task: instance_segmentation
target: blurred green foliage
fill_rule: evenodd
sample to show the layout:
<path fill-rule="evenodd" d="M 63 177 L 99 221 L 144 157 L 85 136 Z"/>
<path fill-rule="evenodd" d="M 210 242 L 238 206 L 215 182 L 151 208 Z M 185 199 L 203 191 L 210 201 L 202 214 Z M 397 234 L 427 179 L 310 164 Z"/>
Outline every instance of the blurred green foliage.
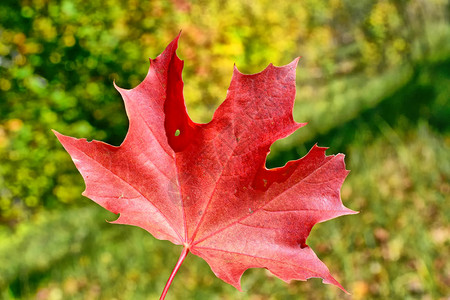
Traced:
<path fill-rule="evenodd" d="M 186 60 L 184 73 L 185 95 L 189 112 L 195 121 L 207 122 L 226 94 L 234 63 L 245 73 L 260 72 L 269 62 L 283 66 L 301 54 L 298 76 L 298 92 L 294 112 L 296 121 L 310 123 L 291 137 L 275 143 L 267 166 L 281 165 L 306 153 L 312 144 L 331 146 L 330 153 L 345 152 L 349 169 L 353 170 L 342 190 L 344 201 L 350 208 L 361 211 L 360 215 L 342 218 L 316 227 L 309 242 L 355 299 L 443 299 L 450 294 L 449 185 L 450 53 L 449 0 L 406 0 L 204 1 L 163 1 L 1 0 L 0 5 L 0 292 L 0 297 L 6 299 L 145 299 L 158 297 L 180 250 L 168 243 L 157 241 L 141 230 L 101 222 L 116 218 L 80 195 L 84 187 L 83 180 L 49 129 L 55 129 L 65 134 L 121 144 L 127 129 L 127 118 L 119 95 L 112 86 L 113 79 L 120 87 L 133 88 L 144 78 L 148 68 L 147 57 L 155 57 L 183 29 L 178 56 Z M 285 284 L 261 270 L 249 270 L 243 277 L 244 293 L 240 293 L 214 277 L 206 263 L 190 255 L 170 290 L 168 299 L 325 299 L 350 297 L 331 287 L 322 287 L 319 280 Z"/>

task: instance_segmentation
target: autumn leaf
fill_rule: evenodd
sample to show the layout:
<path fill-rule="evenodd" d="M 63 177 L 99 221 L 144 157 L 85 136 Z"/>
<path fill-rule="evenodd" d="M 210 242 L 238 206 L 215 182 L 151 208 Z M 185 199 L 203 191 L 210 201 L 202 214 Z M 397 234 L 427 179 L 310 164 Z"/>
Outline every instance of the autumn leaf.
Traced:
<path fill-rule="evenodd" d="M 295 92 L 295 72 L 298 59 L 283 67 L 269 66 L 259 74 L 245 75 L 234 69 L 231 83 L 225 100 L 215 112 L 212 121 L 206 124 L 195 124 L 188 116 L 183 97 L 182 62 L 176 55 L 178 36 L 159 57 L 150 61 L 151 65 L 144 81 L 132 90 L 115 87 L 123 97 L 129 121 L 129 130 L 123 143 L 117 147 L 97 141 L 90 142 L 55 133 L 85 180 L 86 188 L 83 194 L 108 210 L 121 216 L 113 223 L 139 226 L 158 238 L 183 246 L 182 254 L 162 294 L 163 299 L 174 276 L 186 256 L 190 252 L 203 258 L 210 266 L 215 275 L 240 290 L 241 275 L 249 268 L 265 268 L 284 281 L 297 280 L 318 277 L 343 289 L 326 267 L 306 244 L 306 239 L 316 223 L 355 212 L 343 206 L 340 197 L 340 188 L 347 174 L 342 154 L 325 156 L 325 148 L 314 146 L 305 157 L 288 163 L 282 168 L 266 169 L 265 162 L 272 143 L 287 136 L 305 124 L 294 122 L 292 114 Z"/>

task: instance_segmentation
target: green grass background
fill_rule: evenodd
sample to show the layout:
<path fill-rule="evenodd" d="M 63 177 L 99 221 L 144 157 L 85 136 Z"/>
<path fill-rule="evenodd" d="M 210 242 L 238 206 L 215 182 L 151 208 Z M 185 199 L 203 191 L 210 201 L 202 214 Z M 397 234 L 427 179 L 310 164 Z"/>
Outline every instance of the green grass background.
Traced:
<path fill-rule="evenodd" d="M 449 2 L 445 0 L 424 0 L 234 1 L 162 1 L 2 0 L 0 4 L 0 299 L 153 299 L 158 298 L 182 248 L 157 240 L 140 228 L 108 224 L 115 216 L 81 195 L 85 185 L 70 159 L 51 132 L 52 128 L 69 135 L 107 141 L 118 146 L 126 134 L 128 123 L 120 96 L 112 86 L 113 79 L 120 87 L 131 88 L 143 79 L 148 68 L 148 57 L 156 57 L 173 38 L 183 29 L 178 55 L 185 60 L 184 81 L 188 111 L 195 121 L 207 122 L 226 94 L 234 63 L 245 73 L 259 72 L 270 63 L 281 66 L 302 55 L 297 74 L 297 94 L 294 112 L 295 121 L 310 123 L 293 135 L 274 144 L 267 163 L 269 167 L 280 166 L 289 160 L 302 157 L 314 143 L 330 147 L 327 154 L 346 153 L 347 168 L 352 171 L 342 187 L 343 204 L 361 213 L 318 224 L 312 231 L 308 243 L 351 295 L 315 279 L 287 284 L 263 270 L 248 270 L 242 278 L 243 292 L 239 292 L 215 277 L 206 262 L 190 254 L 176 277 L 166 299 L 446 299 L 450 296 L 450 146 L 450 45 Z"/>

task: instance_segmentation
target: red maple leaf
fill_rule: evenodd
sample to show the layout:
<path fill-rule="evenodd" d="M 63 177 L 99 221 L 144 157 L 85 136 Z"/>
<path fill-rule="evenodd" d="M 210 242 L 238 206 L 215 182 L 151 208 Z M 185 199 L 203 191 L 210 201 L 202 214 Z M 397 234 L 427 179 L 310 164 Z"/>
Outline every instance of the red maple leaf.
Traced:
<path fill-rule="evenodd" d="M 55 133 L 85 180 L 86 188 L 83 194 L 108 210 L 121 216 L 113 223 L 139 226 L 158 238 L 183 246 L 182 254 L 163 292 L 163 299 L 174 276 L 187 254 L 191 252 L 207 261 L 215 275 L 240 290 L 240 278 L 247 268 L 265 268 L 284 281 L 321 277 L 325 283 L 331 283 L 343 289 L 305 242 L 315 223 L 355 212 L 343 206 L 340 197 L 340 188 L 348 172 L 345 167 L 343 154 L 325 156 L 325 148 L 314 146 L 305 157 L 288 163 L 282 168 L 266 169 L 265 162 L 272 143 L 287 136 L 304 125 L 294 121 L 292 115 L 295 92 L 295 71 L 298 59 L 283 67 L 268 66 L 263 72 L 251 75 L 242 74 L 235 68 L 226 99 L 216 111 L 211 122 L 204 124 L 193 123 L 187 114 L 182 91 L 183 87 L 182 74 L 183 63 L 176 55 L 178 36 L 157 59 L 150 60 L 151 65 L 144 81 L 132 90 L 117 88 L 124 100 L 129 121 L 129 130 L 123 143 L 117 147 L 97 141 L 90 142 Z"/>

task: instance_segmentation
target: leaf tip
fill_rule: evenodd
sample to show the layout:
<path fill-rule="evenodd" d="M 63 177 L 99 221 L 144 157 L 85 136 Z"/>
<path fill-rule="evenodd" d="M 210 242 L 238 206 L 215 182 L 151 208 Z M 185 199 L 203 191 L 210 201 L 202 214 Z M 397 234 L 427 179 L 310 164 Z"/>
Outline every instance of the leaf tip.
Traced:
<path fill-rule="evenodd" d="M 300 56 L 296 57 L 290 64 L 293 64 L 291 65 L 295 68 L 297 68 L 299 62 L 301 58 Z"/>
<path fill-rule="evenodd" d="M 59 141 L 63 146 L 65 146 L 65 142 L 67 142 L 72 139 L 75 139 L 69 136 L 64 135 L 53 129 L 51 129 L 52 131 L 55 135 Z"/>
<path fill-rule="evenodd" d="M 330 274 L 327 275 L 329 276 L 324 277 L 322 281 L 325 284 L 331 284 L 336 286 L 341 289 L 341 290 L 347 294 L 351 294 Z"/>
<path fill-rule="evenodd" d="M 113 85 L 116 90 L 117 90 L 121 95 L 124 90 L 125 92 L 125 90 L 117 85 L 115 79 L 113 81 Z"/>
<path fill-rule="evenodd" d="M 342 207 L 341 207 L 339 216 L 350 215 L 359 214 L 359 211 L 355 211 L 346 207 L 343 204 Z"/>
<path fill-rule="evenodd" d="M 307 125 L 308 125 L 308 122 L 302 122 L 304 123 L 296 122 L 295 123 L 296 128 L 294 129 L 298 129 Z"/>
<path fill-rule="evenodd" d="M 233 68 L 233 72 L 232 76 L 234 77 L 236 75 L 243 75 L 243 74 L 238 68 L 236 64 L 237 63 L 234 63 Z"/>
<path fill-rule="evenodd" d="M 360 212 L 361 211 L 357 211 L 347 208 L 346 209 L 346 214 L 350 215 L 359 214 Z"/>
<path fill-rule="evenodd" d="M 57 131 L 53 129 L 51 129 L 51 130 L 61 144 L 62 142 L 61 140 L 63 135 L 61 134 Z"/>
<path fill-rule="evenodd" d="M 51 130 L 56 137 L 58 138 L 63 135 L 57 131 L 53 129 L 51 129 Z"/>
<path fill-rule="evenodd" d="M 169 48 L 173 51 L 171 52 L 175 52 L 178 47 L 179 41 L 181 34 L 181 29 L 178 34 L 169 45 L 167 48 Z"/>
<path fill-rule="evenodd" d="M 244 292 L 243 291 L 241 284 L 241 282 L 242 274 L 237 281 L 237 282 L 230 284 L 233 286 L 240 292 Z"/>

